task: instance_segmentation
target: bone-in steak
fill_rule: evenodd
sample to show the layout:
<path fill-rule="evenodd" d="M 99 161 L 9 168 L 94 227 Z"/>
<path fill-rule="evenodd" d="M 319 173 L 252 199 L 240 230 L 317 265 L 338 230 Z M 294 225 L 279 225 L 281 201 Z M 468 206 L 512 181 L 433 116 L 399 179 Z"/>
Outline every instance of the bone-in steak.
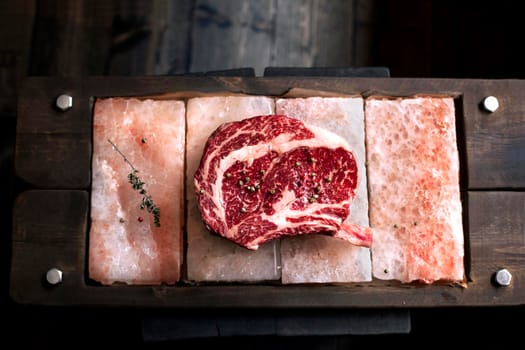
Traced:
<path fill-rule="evenodd" d="M 208 229 L 248 249 L 255 250 L 263 243 L 280 237 L 304 234 L 328 234 L 362 246 L 370 246 L 372 237 L 370 229 L 342 222 L 348 217 L 350 205 L 354 197 L 359 175 L 355 159 L 345 140 L 326 130 L 306 124 L 299 120 L 282 115 L 253 116 L 240 121 L 226 123 L 217 128 L 207 141 L 200 163 L 194 177 L 197 201 L 201 215 Z"/>

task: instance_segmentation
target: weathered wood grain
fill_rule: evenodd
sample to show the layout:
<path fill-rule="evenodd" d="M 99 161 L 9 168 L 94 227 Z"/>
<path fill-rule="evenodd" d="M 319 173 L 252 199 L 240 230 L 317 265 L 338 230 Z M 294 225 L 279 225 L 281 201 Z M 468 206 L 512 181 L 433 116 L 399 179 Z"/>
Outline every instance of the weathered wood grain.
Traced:
<path fill-rule="evenodd" d="M 523 80 L 475 80 L 395 78 L 391 79 L 369 78 L 278 77 L 260 78 L 218 77 L 170 77 L 104 78 L 87 78 L 80 81 L 61 79 L 56 80 L 41 78 L 29 79 L 21 93 L 19 122 L 17 132 L 22 135 L 34 135 L 35 139 L 42 144 L 42 134 L 51 139 L 54 134 L 70 134 L 69 138 L 77 138 L 83 147 L 67 144 L 56 150 L 57 157 L 53 158 L 53 152 L 36 147 L 24 150 L 31 143 L 17 141 L 17 152 L 23 155 L 16 163 L 18 175 L 37 186 L 47 187 L 56 185 L 43 182 L 31 174 L 35 165 L 53 172 L 57 170 L 46 165 L 46 160 L 53 165 L 62 161 L 64 155 L 85 167 L 88 163 L 89 154 L 80 150 L 87 150 L 90 140 L 91 107 L 92 97 L 117 95 L 128 96 L 161 95 L 168 92 L 191 91 L 202 93 L 220 93 L 224 92 L 269 95 L 281 95 L 293 88 L 300 88 L 348 94 L 399 96 L 408 96 L 420 94 L 445 94 L 457 97 L 463 110 L 458 112 L 458 124 L 467 136 L 460 139 L 459 147 L 467 164 L 463 169 L 469 189 L 525 188 L 525 170 L 522 165 L 525 161 L 525 137 L 522 132 L 525 119 L 525 108 L 521 102 L 525 84 Z M 54 99 L 63 91 L 74 95 L 74 108 L 62 113 L 53 108 Z M 480 108 L 481 102 L 486 95 L 494 95 L 499 98 L 501 107 L 495 113 L 489 113 Z M 72 188 L 85 188 L 88 180 L 84 177 L 80 182 L 64 179 L 61 186 Z M 51 158 L 38 152 L 51 153 Z M 88 176 L 88 170 L 81 170 Z M 187 93 L 182 97 L 191 95 Z"/>
<path fill-rule="evenodd" d="M 261 73 L 271 60 L 272 41 L 274 34 L 274 20 L 277 4 L 276 0 L 266 1 L 245 1 L 229 0 L 220 2 L 204 0 L 197 0 L 195 6 L 192 33 L 192 47 L 190 71 L 194 72 L 245 67 L 255 68 L 256 74 Z"/>
<path fill-rule="evenodd" d="M 17 174 L 30 185 L 42 188 L 82 188 L 87 189 L 91 180 L 90 162 L 91 144 L 91 135 L 87 133 L 76 134 L 71 133 L 67 134 L 18 134 L 16 142 L 15 157 L 15 165 Z"/>
<path fill-rule="evenodd" d="M 154 6 L 155 11 L 150 18 L 150 23 L 155 24 L 156 42 L 152 46 L 154 57 L 151 59 L 153 67 L 148 70 L 152 74 L 168 75 L 177 74 L 183 74 L 189 72 L 189 68 L 191 55 L 191 29 L 193 17 L 194 4 L 194 0 L 189 1 L 178 1 L 160 2 L 162 6 Z"/>
<path fill-rule="evenodd" d="M 67 244 L 80 243 L 84 244 L 85 238 L 84 232 L 87 226 L 87 205 L 88 203 L 87 192 L 78 191 L 39 190 L 37 191 L 26 191 L 16 198 L 14 208 L 14 229 L 12 238 L 14 242 L 23 242 L 30 241 L 35 243 L 37 242 Z"/>
<path fill-rule="evenodd" d="M 302 0 L 293 2 L 287 1 L 277 1 L 277 8 L 275 12 L 275 34 L 271 43 L 271 55 L 270 66 L 295 67 L 352 66 L 352 48 L 355 14 L 353 10 L 353 1 L 336 1 Z"/>
<path fill-rule="evenodd" d="M 342 67 L 370 65 L 371 42 L 374 1 L 352 0 L 336 0 L 332 1 L 312 0 L 284 1 L 280 0 L 258 1 L 229 0 L 225 1 L 183 0 L 172 2 L 160 0 L 146 1 L 100 1 L 73 0 L 65 3 L 54 0 L 32 2 L 34 10 L 25 12 L 30 23 L 20 27 L 28 34 L 33 33 L 31 48 L 23 57 L 29 62 L 29 75 L 77 76 L 94 75 L 154 75 L 183 74 L 249 67 L 254 69 L 257 75 L 262 75 L 264 68 L 272 66 L 319 67 Z"/>
<path fill-rule="evenodd" d="M 525 165 L 520 150 L 524 149 L 524 115 L 520 101 L 525 90 L 525 82 L 520 80 L 469 80 L 447 79 L 279 77 L 257 78 L 223 77 L 100 77 L 81 79 L 30 78 L 20 98 L 21 109 L 15 158 L 17 175 L 38 190 L 22 194 L 16 202 L 14 217 L 13 263 L 11 293 L 18 302 L 60 305 L 124 305 L 188 307 L 202 308 L 209 307 L 305 307 L 310 308 L 333 307 L 415 307 L 505 305 L 520 305 L 525 303 L 524 285 L 525 277 L 525 241 L 524 237 Z M 85 277 L 85 217 L 83 210 L 88 210 L 90 145 L 75 147 L 81 134 L 89 142 L 92 100 L 98 96 L 136 96 L 159 95 L 183 98 L 209 93 L 214 94 L 228 92 L 279 96 L 292 88 L 300 88 L 304 91 L 317 90 L 348 94 L 402 96 L 421 94 L 448 94 L 458 99 L 457 121 L 464 127 L 459 146 L 464 158 L 462 176 L 467 178 L 462 190 L 469 192 L 464 201 L 468 287 L 434 285 L 425 287 L 375 281 L 370 283 L 316 286 L 246 285 L 180 285 L 169 287 L 118 286 L 107 288 L 87 284 Z M 57 256 L 73 277 L 55 288 L 48 288 L 41 280 L 43 267 L 56 262 Z M 64 115 L 53 109 L 52 102 L 59 91 L 70 91 L 80 103 Z M 511 287 L 499 288 L 492 283 L 492 275 L 498 267 L 508 267 L 514 278 Z M 479 103 L 487 93 L 499 97 L 501 108 L 490 115 L 479 108 Z M 39 189 L 59 187 L 86 191 L 44 191 Z M 62 150 L 75 150 L 70 153 L 55 152 L 57 145 L 62 143 Z M 85 154 L 80 162 L 75 156 L 79 154 Z M 73 181 L 72 174 L 84 176 Z"/>
<path fill-rule="evenodd" d="M 524 97 L 523 80 L 491 80 L 477 86 L 473 86 L 463 96 L 465 130 L 467 134 L 468 182 L 470 189 L 496 188 L 525 189 L 525 106 L 522 101 Z M 500 108 L 493 113 L 490 113 L 479 107 L 484 97 L 494 95 L 499 101 Z"/>
<path fill-rule="evenodd" d="M 13 214 L 12 255 L 11 272 L 11 296 L 16 300 L 22 300 L 30 302 L 45 303 L 48 297 L 67 300 L 74 297 L 84 283 L 88 209 L 89 211 L 89 195 L 87 191 L 73 191 L 40 190 L 23 192 L 15 199 Z M 62 270 L 64 278 L 63 288 L 50 288 L 45 282 L 45 275 L 48 269 L 54 267 Z"/>
<path fill-rule="evenodd" d="M 352 1 L 341 0 L 333 1 L 310 0 L 288 1 L 273 0 L 269 1 L 244 1 L 232 0 L 217 2 L 203 0 L 196 1 L 192 34 L 191 71 L 203 71 L 243 67 L 253 67 L 257 75 L 261 75 L 264 69 L 271 66 L 290 67 L 347 67 L 353 65 L 353 42 L 355 13 Z"/>
<path fill-rule="evenodd" d="M 15 174 L 23 180 L 36 188 L 82 188 L 87 189 L 90 183 L 91 135 L 91 98 L 81 93 L 80 81 L 57 78 L 53 79 L 39 78 L 33 78 L 23 82 L 19 94 L 17 129 L 17 134 L 15 148 Z M 56 98 L 63 93 L 73 96 L 73 108 L 66 111 L 61 111 L 56 108 L 55 103 Z"/>
<path fill-rule="evenodd" d="M 379 23 L 378 16 L 377 16 L 379 5 L 376 0 L 354 0 L 353 4 L 354 26 L 354 31 L 352 37 L 352 65 L 356 67 L 364 67 L 372 65 L 376 65 L 379 63 L 374 63 L 374 51 L 376 44 L 376 38 L 377 34 L 375 29 Z M 379 61 L 382 66 L 386 63 Z"/>
<path fill-rule="evenodd" d="M 292 66 L 309 67 L 313 66 L 314 61 L 315 49 L 312 45 L 312 32 L 313 28 L 311 8 L 313 1 L 303 0 L 296 3 L 285 1 L 278 2 L 279 6 L 275 16 L 275 40 L 272 44 L 271 66 Z"/>
<path fill-rule="evenodd" d="M 114 17 L 111 38 L 111 46 L 107 58 L 107 65 L 105 74 L 114 75 L 164 75 L 188 73 L 191 55 L 191 28 L 194 0 L 174 1 L 166 1 L 160 0 L 146 1 L 134 0 L 132 1 L 119 1 L 116 11 L 118 15 Z"/>
<path fill-rule="evenodd" d="M 525 297 L 525 281 L 522 277 L 525 273 L 525 192 L 480 192 L 470 191 L 468 195 L 470 258 L 471 271 L 469 275 L 470 280 L 482 284 L 489 290 L 492 274 L 500 268 L 507 268 L 515 277 L 512 284 L 506 294 L 514 294 L 519 297 Z M 499 293 L 494 296 L 498 298 L 504 294 Z"/>
<path fill-rule="evenodd" d="M 4 1 L 0 2 L 0 121 L 3 116 L 16 116 L 16 94 L 18 87 L 18 80 L 25 76 L 28 70 L 32 31 L 33 27 L 33 18 L 35 10 L 35 0 L 25 0 L 21 1 Z"/>
<path fill-rule="evenodd" d="M 311 37 L 310 52 L 313 56 L 313 61 L 309 66 L 314 67 L 348 67 L 356 64 L 353 58 L 355 51 L 353 45 L 355 33 L 356 20 L 355 4 L 356 0 L 348 1 L 329 1 L 317 0 L 312 2 L 310 6 L 311 12 Z M 288 38 L 290 45 L 295 38 Z M 276 62 L 274 65 L 279 65 L 282 63 Z"/>
<path fill-rule="evenodd" d="M 65 2 L 58 0 L 37 1 L 34 28 L 34 34 L 31 54 L 30 75 L 79 76 L 103 74 L 111 42 L 111 27 L 114 14 L 114 1 L 100 0 L 91 1 L 79 0 Z"/>

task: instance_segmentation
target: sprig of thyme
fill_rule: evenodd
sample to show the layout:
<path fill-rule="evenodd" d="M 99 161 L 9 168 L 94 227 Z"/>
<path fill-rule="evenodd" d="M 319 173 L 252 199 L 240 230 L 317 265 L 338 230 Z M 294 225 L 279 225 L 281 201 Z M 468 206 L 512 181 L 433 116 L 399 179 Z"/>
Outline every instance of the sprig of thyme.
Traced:
<path fill-rule="evenodd" d="M 128 175 L 128 181 L 131 185 L 133 189 L 138 191 L 143 196 L 141 202 L 140 207 L 143 211 L 145 209 L 154 216 L 154 223 L 156 227 L 160 227 L 160 209 L 154 202 L 150 194 L 149 195 L 144 187 L 145 183 L 140 178 L 137 174 L 139 172 L 127 158 L 109 138 L 108 142 L 112 145 L 114 150 L 118 152 L 126 163 L 131 167 L 132 171 Z"/>

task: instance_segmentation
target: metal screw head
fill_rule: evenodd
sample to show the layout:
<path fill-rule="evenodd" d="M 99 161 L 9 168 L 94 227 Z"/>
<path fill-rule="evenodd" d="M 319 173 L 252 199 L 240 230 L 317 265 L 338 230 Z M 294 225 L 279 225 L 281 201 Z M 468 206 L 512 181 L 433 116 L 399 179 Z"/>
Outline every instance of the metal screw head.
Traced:
<path fill-rule="evenodd" d="M 65 111 L 73 107 L 73 100 L 72 96 L 64 94 L 61 95 L 56 98 L 56 105 L 60 110 Z"/>
<path fill-rule="evenodd" d="M 54 285 L 58 284 L 62 282 L 62 275 L 63 275 L 62 271 L 56 268 L 52 268 L 48 270 L 46 274 L 46 279 L 49 284 Z"/>
<path fill-rule="evenodd" d="M 509 286 L 511 282 L 512 278 L 512 274 L 506 269 L 504 268 L 497 271 L 496 272 L 494 278 L 496 282 L 499 286 Z"/>
<path fill-rule="evenodd" d="M 499 102 L 497 98 L 493 96 L 489 96 L 485 98 L 484 99 L 482 103 L 484 109 L 489 112 L 495 112 L 499 107 Z"/>

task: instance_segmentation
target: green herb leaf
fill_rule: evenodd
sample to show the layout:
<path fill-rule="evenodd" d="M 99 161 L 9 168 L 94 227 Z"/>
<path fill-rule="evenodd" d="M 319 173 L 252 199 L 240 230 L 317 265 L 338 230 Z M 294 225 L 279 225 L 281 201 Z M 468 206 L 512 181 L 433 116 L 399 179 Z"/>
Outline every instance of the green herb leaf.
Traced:
<path fill-rule="evenodd" d="M 145 183 L 137 175 L 138 171 L 112 141 L 108 139 L 108 142 L 112 145 L 114 150 L 118 152 L 126 163 L 131 167 L 132 171 L 128 174 L 127 178 L 133 189 L 138 191 L 143 196 L 140 205 L 140 209 L 144 210 L 145 209 L 154 216 L 154 223 L 156 227 L 160 227 L 160 208 L 156 206 L 151 196 L 147 192 L 144 188 Z M 143 143 L 145 143 L 145 139 L 143 139 Z"/>

